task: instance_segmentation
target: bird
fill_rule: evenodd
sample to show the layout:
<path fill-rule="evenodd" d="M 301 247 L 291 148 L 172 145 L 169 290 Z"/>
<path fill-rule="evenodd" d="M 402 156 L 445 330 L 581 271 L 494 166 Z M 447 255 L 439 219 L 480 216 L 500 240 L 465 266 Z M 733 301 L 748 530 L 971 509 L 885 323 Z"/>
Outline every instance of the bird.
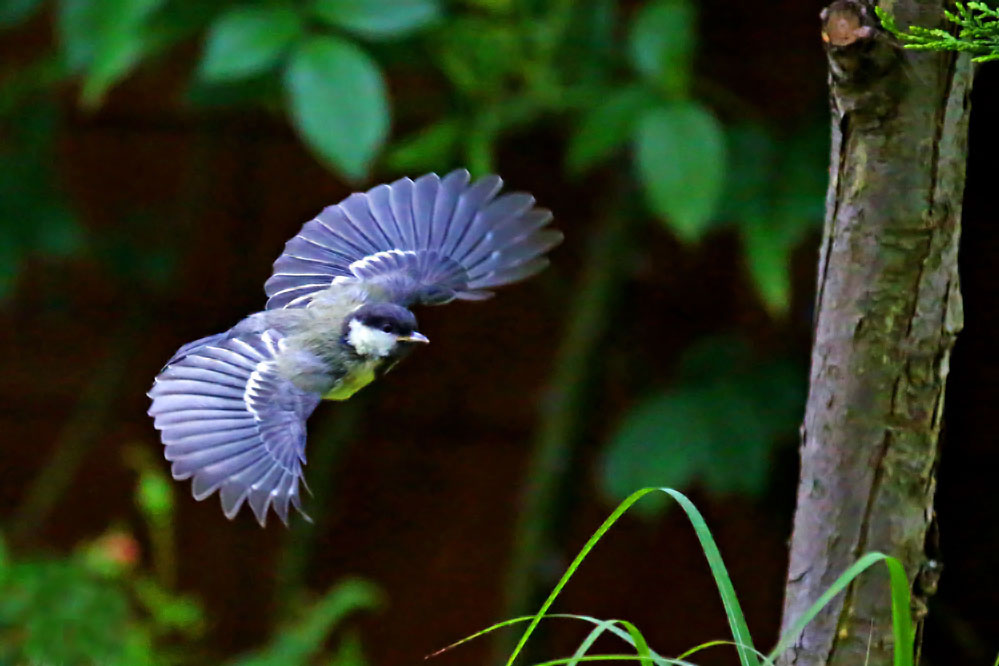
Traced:
<path fill-rule="evenodd" d="M 149 410 L 175 480 L 192 480 L 191 492 L 198 502 L 218 492 L 224 515 L 233 520 L 245 503 L 263 528 L 271 509 L 288 526 L 290 506 L 310 521 L 302 505 L 306 441 L 306 420 L 323 400 L 345 401 L 429 340 L 420 332 L 412 307 L 489 299 L 494 288 L 529 278 L 548 266 L 547 253 L 561 242 L 564 234 L 548 226 L 554 216 L 525 192 L 500 193 L 504 181 L 494 174 L 472 181 L 468 171 L 460 168 L 441 177 L 432 172 L 413 180 L 407 177 L 354 194 L 323 210 L 286 244 L 264 286 L 267 299 L 264 310 L 249 315 L 228 330 L 182 345 L 159 372 L 147 394 L 152 400 Z"/>

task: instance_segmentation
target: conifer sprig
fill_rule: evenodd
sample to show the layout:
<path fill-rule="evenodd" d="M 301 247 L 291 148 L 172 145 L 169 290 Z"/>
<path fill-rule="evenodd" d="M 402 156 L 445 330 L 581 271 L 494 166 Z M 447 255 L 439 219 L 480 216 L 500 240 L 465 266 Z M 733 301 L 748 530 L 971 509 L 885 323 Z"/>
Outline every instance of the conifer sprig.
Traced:
<path fill-rule="evenodd" d="M 944 11 L 945 18 L 960 28 L 956 35 L 942 28 L 927 28 L 920 26 L 910 26 L 907 31 L 901 30 L 892 15 L 879 7 L 875 7 L 875 11 L 885 30 L 891 33 L 904 42 L 906 48 L 925 50 L 941 50 L 966 52 L 974 55 L 974 62 L 981 62 L 999 59 L 999 10 L 991 8 L 983 2 L 973 1 L 967 3 L 955 2 L 956 12 Z"/>

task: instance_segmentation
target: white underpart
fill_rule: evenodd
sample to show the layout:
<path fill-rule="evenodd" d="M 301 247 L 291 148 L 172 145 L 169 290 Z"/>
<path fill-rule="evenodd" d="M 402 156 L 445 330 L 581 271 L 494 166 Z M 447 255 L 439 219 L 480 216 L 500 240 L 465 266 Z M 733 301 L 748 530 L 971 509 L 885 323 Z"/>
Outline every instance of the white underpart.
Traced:
<path fill-rule="evenodd" d="M 359 355 L 364 356 L 385 357 L 391 352 L 397 343 L 396 335 L 366 325 L 356 319 L 349 322 L 349 331 L 347 337 L 347 341 Z"/>

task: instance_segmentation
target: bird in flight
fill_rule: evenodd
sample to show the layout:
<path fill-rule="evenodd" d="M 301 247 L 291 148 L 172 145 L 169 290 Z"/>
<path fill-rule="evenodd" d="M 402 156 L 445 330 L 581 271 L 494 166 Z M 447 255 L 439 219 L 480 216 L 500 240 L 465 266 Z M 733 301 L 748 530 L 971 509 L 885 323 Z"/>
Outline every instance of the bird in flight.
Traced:
<path fill-rule="evenodd" d="M 303 514 L 300 495 L 305 461 L 306 421 L 322 399 L 344 400 L 384 373 L 415 347 L 428 343 L 410 307 L 489 298 L 490 289 L 531 277 L 549 264 L 545 254 L 562 241 L 562 233 L 547 227 L 553 216 L 525 193 L 498 194 L 503 180 L 492 174 L 471 183 L 468 171 L 456 170 L 443 177 L 431 173 L 414 180 L 405 178 L 355 194 L 324 210 L 287 243 L 265 285 L 266 309 L 248 316 L 229 330 L 183 345 L 159 372 L 149 393 L 152 416 L 175 480 L 192 479 L 192 495 L 199 501 L 218 491 L 226 518 L 233 519 L 245 502 L 263 527 L 270 508 L 287 524 L 290 505 Z"/>

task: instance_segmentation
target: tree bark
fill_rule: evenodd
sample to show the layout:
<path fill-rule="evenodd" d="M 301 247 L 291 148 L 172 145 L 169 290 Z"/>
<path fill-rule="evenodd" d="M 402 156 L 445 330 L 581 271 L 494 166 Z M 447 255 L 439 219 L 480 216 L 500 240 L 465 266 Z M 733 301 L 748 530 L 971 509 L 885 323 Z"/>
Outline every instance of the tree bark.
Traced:
<path fill-rule="evenodd" d="M 786 631 L 847 567 L 866 551 L 881 551 L 901 559 L 912 583 L 917 608 L 933 586 L 916 584 L 933 560 L 933 501 L 941 417 L 950 352 L 963 319 L 957 267 L 957 252 L 965 171 L 971 64 L 964 55 L 903 50 L 881 30 L 869 4 L 855 0 L 837 0 L 822 12 L 823 36 L 829 61 L 832 132 L 830 177 L 819 269 L 809 395 L 802 433 L 801 468 L 782 625 Z M 864 575 L 823 610 L 783 658 L 783 664 L 856 666 L 892 664 L 893 642 L 887 573 L 876 571 Z M 946 0 L 881 0 L 903 25 L 939 26 Z"/>

